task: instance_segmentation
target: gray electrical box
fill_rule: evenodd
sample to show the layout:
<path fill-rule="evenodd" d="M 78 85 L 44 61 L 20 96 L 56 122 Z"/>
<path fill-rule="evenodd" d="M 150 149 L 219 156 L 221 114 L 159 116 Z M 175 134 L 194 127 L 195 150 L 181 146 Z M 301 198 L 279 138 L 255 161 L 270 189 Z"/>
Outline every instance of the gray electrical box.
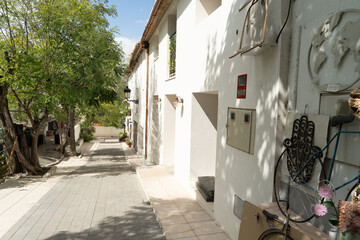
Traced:
<path fill-rule="evenodd" d="M 256 118 L 256 111 L 253 109 L 248 109 L 228 108 L 227 131 L 227 144 L 231 146 L 251 154 L 254 154 L 254 142 L 255 138 Z"/>

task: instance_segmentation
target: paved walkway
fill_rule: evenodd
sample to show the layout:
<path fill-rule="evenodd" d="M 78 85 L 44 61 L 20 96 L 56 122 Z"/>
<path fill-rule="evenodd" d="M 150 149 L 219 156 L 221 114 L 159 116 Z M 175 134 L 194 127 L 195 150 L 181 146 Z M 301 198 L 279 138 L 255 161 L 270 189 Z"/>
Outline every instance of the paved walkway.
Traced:
<path fill-rule="evenodd" d="M 0 185 L 0 240 L 13 239 L 17 240 L 22 239 L 97 239 L 129 239 L 133 240 L 142 239 L 165 239 L 151 207 L 148 202 L 139 178 L 126 161 L 120 143 L 111 139 L 106 139 L 93 146 L 92 153 L 81 158 L 72 158 L 59 164 L 56 175 L 48 179 L 30 178 L 13 181 Z"/>
<path fill-rule="evenodd" d="M 226 235 L 215 221 L 179 183 L 169 171 L 165 167 L 159 166 L 137 166 L 136 170 L 141 180 L 152 205 L 157 218 L 165 234 L 166 239 L 193 240 L 229 240 L 228 236 Z M 134 166 L 138 163 L 143 163 L 142 160 L 138 160 L 131 150 L 129 149 L 125 151 L 128 161 L 132 162 Z"/>
<path fill-rule="evenodd" d="M 82 151 L 89 152 L 81 158 L 77 157 L 64 161 L 57 165 L 57 174 L 49 178 L 23 178 L 12 180 L 0 185 L 0 240 L 13 239 L 17 240 L 24 239 L 28 240 L 37 239 L 91 239 L 98 240 L 102 239 L 161 240 L 169 239 L 190 240 L 230 240 L 208 213 L 201 208 L 194 199 L 175 179 L 166 168 L 159 166 L 136 167 L 137 175 L 127 162 L 138 162 L 139 160 L 125 144 L 119 142 L 115 139 L 101 139 L 91 144 L 83 144 Z"/>

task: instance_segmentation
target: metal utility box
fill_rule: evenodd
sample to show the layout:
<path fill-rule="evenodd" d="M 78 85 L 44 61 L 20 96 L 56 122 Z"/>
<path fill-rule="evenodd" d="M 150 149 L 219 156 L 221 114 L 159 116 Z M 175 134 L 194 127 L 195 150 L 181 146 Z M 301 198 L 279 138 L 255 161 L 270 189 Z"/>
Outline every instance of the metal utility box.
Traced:
<path fill-rule="evenodd" d="M 256 111 L 253 109 L 248 109 L 228 108 L 227 127 L 227 144 L 231 146 L 251 154 L 254 154 L 254 142 L 255 138 L 256 118 Z"/>

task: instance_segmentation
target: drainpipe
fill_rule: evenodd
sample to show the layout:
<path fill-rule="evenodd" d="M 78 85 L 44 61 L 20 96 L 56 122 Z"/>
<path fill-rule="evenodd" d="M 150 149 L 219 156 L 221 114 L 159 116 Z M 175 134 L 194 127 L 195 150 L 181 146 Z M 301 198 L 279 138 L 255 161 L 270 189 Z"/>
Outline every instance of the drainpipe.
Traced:
<path fill-rule="evenodd" d="M 149 43 L 148 41 L 144 41 L 142 44 L 142 48 L 145 49 L 147 57 L 146 77 L 146 110 L 145 129 L 145 160 L 147 160 L 147 156 L 148 138 L 148 110 L 149 86 Z"/>

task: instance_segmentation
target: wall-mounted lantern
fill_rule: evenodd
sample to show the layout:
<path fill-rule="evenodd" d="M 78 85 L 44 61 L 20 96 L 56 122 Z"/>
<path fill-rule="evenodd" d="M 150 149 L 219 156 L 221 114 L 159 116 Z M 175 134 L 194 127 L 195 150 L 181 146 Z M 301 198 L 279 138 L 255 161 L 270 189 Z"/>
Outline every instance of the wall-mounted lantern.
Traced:
<path fill-rule="evenodd" d="M 124 88 L 125 98 L 126 98 L 128 102 L 135 102 L 133 103 L 138 104 L 139 102 L 139 100 L 132 100 L 128 99 L 130 98 L 131 89 L 127 88 L 129 87 L 127 85 L 125 89 Z"/>
<path fill-rule="evenodd" d="M 161 99 L 158 95 L 154 95 L 153 98 L 155 104 L 161 103 L 162 100 Z"/>
<path fill-rule="evenodd" d="M 177 96 L 174 101 L 175 102 L 173 102 L 176 108 L 178 104 L 181 103 L 181 105 L 184 101 L 184 99 L 179 96 Z"/>

